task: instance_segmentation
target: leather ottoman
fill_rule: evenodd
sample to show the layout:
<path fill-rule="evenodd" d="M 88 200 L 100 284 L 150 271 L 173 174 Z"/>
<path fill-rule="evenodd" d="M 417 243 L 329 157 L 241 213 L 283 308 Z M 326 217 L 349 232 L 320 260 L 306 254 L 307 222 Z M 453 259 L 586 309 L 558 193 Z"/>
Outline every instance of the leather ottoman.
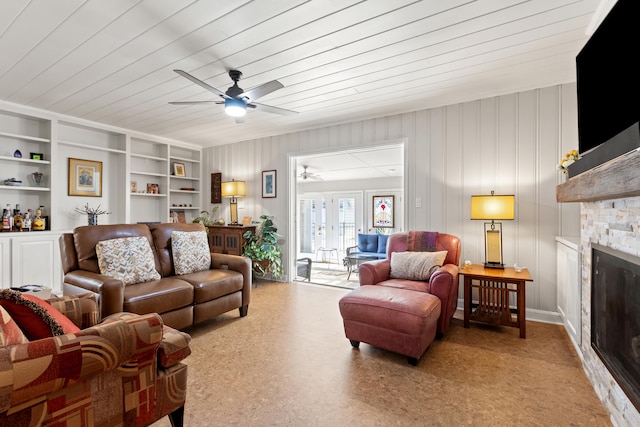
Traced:
<path fill-rule="evenodd" d="M 383 349 L 407 356 L 409 364 L 416 365 L 418 360 L 435 338 L 437 323 L 441 310 L 441 301 L 435 296 L 427 293 L 403 289 L 374 285 L 366 285 L 353 290 L 342 297 L 339 302 L 340 313 L 343 319 L 345 334 L 354 348 L 358 348 L 361 341 Z"/>

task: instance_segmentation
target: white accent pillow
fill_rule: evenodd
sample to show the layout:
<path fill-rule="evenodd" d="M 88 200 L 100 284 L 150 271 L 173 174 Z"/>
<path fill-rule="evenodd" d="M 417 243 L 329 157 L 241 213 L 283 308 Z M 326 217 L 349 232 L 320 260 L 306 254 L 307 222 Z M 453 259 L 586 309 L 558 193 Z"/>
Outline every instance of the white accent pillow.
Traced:
<path fill-rule="evenodd" d="M 211 263 L 211 256 L 206 233 L 205 231 L 186 232 L 184 231 L 172 231 L 171 236 L 172 252 L 175 272 L 176 276 L 210 269 Z"/>
<path fill-rule="evenodd" d="M 391 255 L 390 265 L 391 265 L 390 277 L 393 278 L 415 280 L 429 280 L 431 276 L 443 263 L 447 255 L 447 251 L 429 252 L 414 252 L 408 251 L 406 252 L 393 252 Z"/>
<path fill-rule="evenodd" d="M 98 242 L 96 246 L 96 253 L 101 274 L 119 279 L 123 281 L 125 285 L 129 285 L 154 280 L 159 280 L 161 277 L 156 269 L 154 255 L 147 238 L 143 237 L 126 237 L 122 238 L 112 239 Z"/>

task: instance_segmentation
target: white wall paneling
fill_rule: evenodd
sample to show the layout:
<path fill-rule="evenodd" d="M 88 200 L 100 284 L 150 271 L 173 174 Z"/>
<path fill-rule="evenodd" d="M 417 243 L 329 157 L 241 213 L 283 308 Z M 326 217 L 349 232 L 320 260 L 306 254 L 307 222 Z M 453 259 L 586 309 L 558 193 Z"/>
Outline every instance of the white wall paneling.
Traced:
<path fill-rule="evenodd" d="M 482 223 L 469 220 L 470 195 L 494 192 L 504 194 L 516 194 L 516 220 L 504 222 L 505 263 L 511 265 L 517 262 L 530 268 L 534 281 L 527 289 L 528 315 L 556 319 L 555 237 L 560 229 L 567 235 L 579 233 L 579 208 L 555 203 L 555 186 L 562 178 L 557 168 L 560 153 L 577 147 L 577 133 L 575 84 L 572 83 L 442 107 L 354 122 L 204 149 L 203 155 L 204 170 L 210 172 L 221 171 L 225 180 L 232 177 L 247 180 L 249 193 L 243 214 L 258 218 L 262 214 L 273 215 L 285 242 L 286 266 L 291 269 L 289 258 L 290 224 L 294 220 L 290 197 L 285 182 L 290 171 L 289 156 L 334 149 L 339 152 L 349 147 L 366 147 L 394 140 L 406 140 L 405 186 L 403 202 L 407 229 L 435 230 L 459 235 L 463 245 L 463 258 L 482 263 L 484 257 Z M 261 200 L 261 170 L 276 169 L 278 173 L 278 198 Z M 415 208 L 415 199 L 422 198 L 422 208 Z"/>

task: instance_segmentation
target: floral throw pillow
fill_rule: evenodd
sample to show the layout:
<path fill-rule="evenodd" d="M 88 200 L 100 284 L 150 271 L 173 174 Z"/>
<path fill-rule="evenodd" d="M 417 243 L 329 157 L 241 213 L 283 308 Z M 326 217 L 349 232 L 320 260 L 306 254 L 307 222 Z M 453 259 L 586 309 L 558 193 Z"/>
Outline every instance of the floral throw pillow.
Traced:
<path fill-rule="evenodd" d="M 188 232 L 182 231 L 173 231 L 171 235 L 171 241 L 175 275 L 181 275 L 210 269 L 211 263 L 211 256 L 206 233 L 205 231 Z"/>
<path fill-rule="evenodd" d="M 414 252 L 408 251 L 406 252 L 394 252 L 391 254 L 390 267 L 391 265 L 390 277 L 393 278 L 415 280 L 429 280 L 434 271 L 441 267 L 447 255 L 447 251 L 427 252 Z"/>
<path fill-rule="evenodd" d="M 101 241 L 96 246 L 96 251 L 101 274 L 119 279 L 123 281 L 125 285 L 128 285 L 156 280 L 162 278 L 155 267 L 155 262 L 154 255 L 147 238 L 143 237 L 126 237 Z"/>

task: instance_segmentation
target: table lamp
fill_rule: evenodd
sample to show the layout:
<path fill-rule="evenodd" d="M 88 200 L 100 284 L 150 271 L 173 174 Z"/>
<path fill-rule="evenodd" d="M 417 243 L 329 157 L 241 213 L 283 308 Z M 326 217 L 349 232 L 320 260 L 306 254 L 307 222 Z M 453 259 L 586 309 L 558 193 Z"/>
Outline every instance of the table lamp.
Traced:
<path fill-rule="evenodd" d="M 514 209 L 515 195 L 495 195 L 492 190 L 490 195 L 484 195 L 472 196 L 471 201 L 471 220 L 492 220 L 484 223 L 485 241 L 485 268 L 489 268 L 504 269 L 502 243 L 502 224 L 496 220 L 514 220 Z"/>
<path fill-rule="evenodd" d="M 231 197 L 230 204 L 231 218 L 231 222 L 227 225 L 237 226 L 242 225 L 238 223 L 237 201 L 237 197 L 244 197 L 246 194 L 246 183 L 243 181 L 237 181 L 234 180 L 230 181 L 221 183 L 221 193 L 223 197 Z"/>

